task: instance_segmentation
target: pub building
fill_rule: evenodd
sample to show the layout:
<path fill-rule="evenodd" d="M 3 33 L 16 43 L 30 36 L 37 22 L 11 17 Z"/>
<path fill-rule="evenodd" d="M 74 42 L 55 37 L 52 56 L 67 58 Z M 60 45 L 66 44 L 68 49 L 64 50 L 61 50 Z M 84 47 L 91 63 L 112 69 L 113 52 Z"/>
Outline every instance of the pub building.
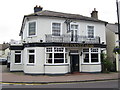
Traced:
<path fill-rule="evenodd" d="M 42 6 L 37 6 L 35 7 L 34 8 L 34 13 L 27 15 L 24 16 L 20 32 L 21 40 L 21 42 L 17 43 L 11 43 L 10 48 L 10 71 L 22 71 L 26 74 L 63 74 L 77 72 L 101 72 L 101 52 L 105 52 L 106 54 L 106 37 L 105 30 L 107 22 L 98 19 L 98 10 L 97 12 L 95 8 L 91 13 L 91 17 L 88 17 L 76 14 L 65 13 L 46 10 L 43 10 Z"/>

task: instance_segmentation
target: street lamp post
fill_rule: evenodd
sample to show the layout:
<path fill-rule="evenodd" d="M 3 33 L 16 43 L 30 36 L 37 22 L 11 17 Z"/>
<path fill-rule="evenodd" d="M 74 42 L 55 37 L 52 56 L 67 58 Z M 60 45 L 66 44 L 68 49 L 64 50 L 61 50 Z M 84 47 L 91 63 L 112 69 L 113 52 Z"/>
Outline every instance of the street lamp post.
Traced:
<path fill-rule="evenodd" d="M 119 7 L 118 0 L 116 0 L 117 11 L 117 15 L 118 25 L 118 35 L 119 39 L 118 37 L 119 41 L 118 39 L 119 43 L 119 48 L 120 46 L 120 23 L 119 18 L 120 20 L 119 15 Z"/>
<path fill-rule="evenodd" d="M 117 11 L 117 15 L 118 25 L 118 37 L 119 49 L 120 47 L 120 16 L 119 18 L 120 14 L 119 9 L 120 9 L 119 5 L 118 0 L 116 0 Z M 116 70 L 119 71 L 119 66 L 118 68 L 120 61 L 119 62 L 120 58 L 120 54 L 117 54 L 116 58 L 117 56 L 116 61 Z"/>

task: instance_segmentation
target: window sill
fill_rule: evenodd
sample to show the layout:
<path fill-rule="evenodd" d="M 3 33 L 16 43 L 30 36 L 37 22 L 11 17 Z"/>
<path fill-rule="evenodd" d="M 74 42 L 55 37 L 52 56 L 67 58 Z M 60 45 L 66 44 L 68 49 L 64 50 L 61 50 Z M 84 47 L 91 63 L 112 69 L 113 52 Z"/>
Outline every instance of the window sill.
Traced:
<path fill-rule="evenodd" d="M 64 64 L 44 64 L 44 66 L 68 66 L 70 64 L 66 63 L 67 64 L 62 63 Z"/>
<path fill-rule="evenodd" d="M 28 38 L 37 37 L 37 35 L 30 35 L 32 36 L 28 36 Z"/>
<path fill-rule="evenodd" d="M 83 63 L 80 65 L 101 65 L 101 63 Z"/>
<path fill-rule="evenodd" d="M 27 66 L 35 66 L 34 62 L 33 64 L 29 63 L 28 63 Z"/>
<path fill-rule="evenodd" d="M 16 65 L 22 65 L 22 63 L 13 63 Z"/>

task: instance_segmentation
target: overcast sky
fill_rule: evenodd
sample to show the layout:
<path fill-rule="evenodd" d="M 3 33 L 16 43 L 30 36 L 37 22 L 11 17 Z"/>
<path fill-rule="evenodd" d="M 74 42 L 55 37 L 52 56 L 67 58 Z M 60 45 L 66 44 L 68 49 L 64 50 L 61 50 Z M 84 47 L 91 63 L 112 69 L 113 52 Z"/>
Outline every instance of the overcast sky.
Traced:
<path fill-rule="evenodd" d="M 78 14 L 91 17 L 90 16 L 90 14 L 95 7 L 97 11 L 98 9 L 98 15 L 100 20 L 103 20 L 109 22 L 109 23 L 113 23 L 117 22 L 116 4 L 116 0 L 1 0 L 0 3 L 0 43 L 7 42 L 11 41 L 9 40 L 11 39 L 20 40 L 19 34 L 22 23 L 22 22 L 24 15 L 26 15 L 34 12 L 33 9 L 36 5 L 41 5 L 43 8 L 43 10 L 48 10 L 62 12 L 69 13 Z"/>

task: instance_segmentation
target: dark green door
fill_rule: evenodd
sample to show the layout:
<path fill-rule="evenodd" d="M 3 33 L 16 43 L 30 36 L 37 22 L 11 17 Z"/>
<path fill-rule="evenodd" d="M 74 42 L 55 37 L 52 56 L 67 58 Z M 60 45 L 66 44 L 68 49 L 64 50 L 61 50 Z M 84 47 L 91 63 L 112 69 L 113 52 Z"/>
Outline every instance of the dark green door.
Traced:
<path fill-rule="evenodd" d="M 71 72 L 79 72 L 79 55 L 71 55 Z"/>

